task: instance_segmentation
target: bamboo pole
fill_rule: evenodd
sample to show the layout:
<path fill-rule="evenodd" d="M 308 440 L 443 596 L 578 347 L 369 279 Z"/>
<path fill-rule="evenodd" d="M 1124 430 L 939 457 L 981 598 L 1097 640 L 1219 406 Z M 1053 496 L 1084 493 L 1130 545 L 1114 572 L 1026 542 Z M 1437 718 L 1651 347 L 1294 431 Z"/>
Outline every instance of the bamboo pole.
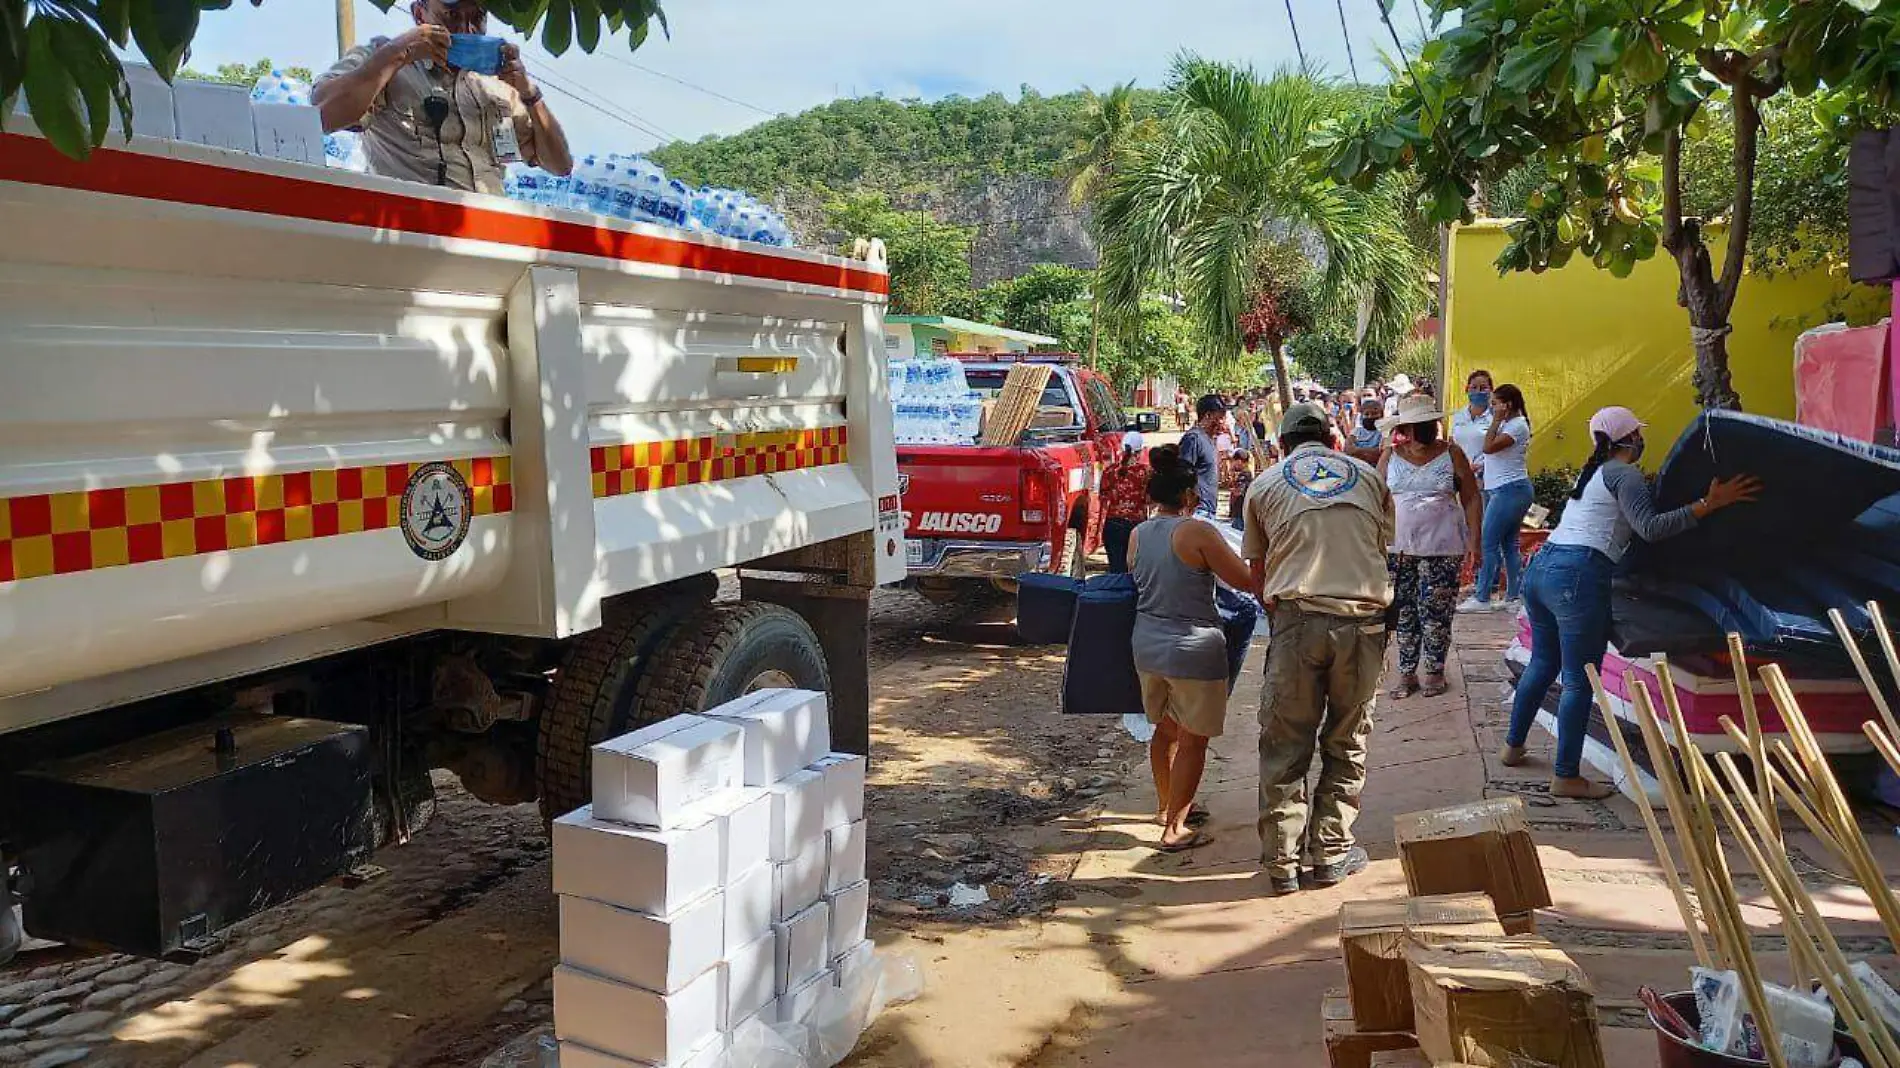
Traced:
<path fill-rule="evenodd" d="M 1837 855 L 1843 855 L 1835 830 L 1825 823 L 1784 775 L 1772 762 L 1765 766 L 1765 775 L 1773 790 L 1795 813 L 1803 824 Z M 1739 745 L 1747 746 L 1746 732 L 1727 716 L 1722 716 L 1718 719 L 1725 732 Z"/>
<path fill-rule="evenodd" d="M 1732 933 L 1727 929 L 1726 917 L 1715 905 L 1717 892 L 1711 888 L 1713 870 L 1704 858 L 1694 812 L 1687 797 L 1687 788 L 1677 777 L 1675 753 L 1664 737 L 1647 692 L 1631 674 L 1625 677 L 1634 705 L 1635 715 L 1651 757 L 1651 762 L 1671 813 L 1684 866 L 1694 885 L 1702 923 L 1707 931 L 1714 959 L 1720 968 L 1733 969 Z"/>
<path fill-rule="evenodd" d="M 1828 616 L 1882 719 L 1893 736 L 1900 737 L 1900 723 L 1896 718 L 1873 674 L 1856 638 L 1848 626 L 1842 611 L 1830 608 Z M 1877 602 L 1869 602 L 1868 610 L 1875 623 L 1875 631 L 1896 678 L 1900 678 L 1900 667 L 1895 664 L 1896 656 L 1891 636 L 1886 627 Z"/>
<path fill-rule="evenodd" d="M 1596 665 L 1587 664 L 1585 669 L 1627 778 L 1634 787 L 1634 799 L 1666 880 L 1675 899 L 1698 962 L 1704 967 L 1713 967 L 1713 959 L 1699 927 L 1699 913 L 1691 904 L 1688 893 L 1642 783 L 1638 768 L 1613 711 Z"/>
<path fill-rule="evenodd" d="M 1736 681 L 1746 729 L 1748 750 L 1758 782 L 1759 803 L 1775 824 L 1777 843 L 1782 840 L 1777 809 L 1766 775 L 1768 756 L 1752 682 L 1748 674 L 1745 649 L 1740 634 L 1729 632 L 1727 638 L 1733 673 Z"/>
<path fill-rule="evenodd" d="M 1880 916 L 1889 940 L 1900 946 L 1900 906 L 1879 868 L 1816 739 L 1778 665 L 1769 664 L 1762 669 L 1762 676 L 1786 724 L 1816 790 L 1811 800 L 1816 802 L 1817 811 L 1830 815 L 1855 876 Z"/>
<path fill-rule="evenodd" d="M 1884 618 L 1884 611 L 1878 601 L 1869 599 L 1866 610 L 1873 624 L 1873 629 L 1887 661 L 1891 677 L 1900 685 L 1900 651 L 1896 650 L 1894 637 Z M 1890 712 L 1884 719 L 1891 736 L 1900 737 L 1900 724 Z M 1869 690 L 1876 690 L 1871 684 Z"/>
<path fill-rule="evenodd" d="M 1779 1034 L 1765 996 L 1749 930 L 1741 914 L 1739 900 L 1734 896 L 1732 879 L 1728 878 L 1725 860 L 1720 863 L 1721 877 L 1709 880 L 1716 900 L 1711 904 L 1722 914 L 1730 933 L 1730 949 L 1734 969 L 1740 978 L 1745 1002 L 1757 1025 L 1763 1040 L 1764 1054 L 1772 1068 L 1787 1068 L 1786 1059 L 1775 1036 Z M 1692 790 L 1691 803 L 1697 806 L 1694 818 L 1708 821 L 1713 838 L 1713 818 L 1710 796 L 1726 807 L 1728 802 L 1719 789 L 1710 789 L 1712 776 L 1697 747 L 1684 736 L 1680 749 L 1686 776 L 1698 783 L 1698 789 Z M 1721 842 L 1716 838 L 1711 860 L 1721 857 Z"/>
<path fill-rule="evenodd" d="M 1739 845 L 1743 848 L 1781 911 L 1791 948 L 1798 939 L 1825 964 L 1816 973 L 1855 1039 L 1870 1058 L 1877 1056 L 1889 1068 L 1900 1064 L 1900 1046 L 1885 1025 L 1868 1026 L 1879 1020 L 1859 983 L 1851 978 L 1851 969 L 1843 951 L 1786 856 L 1771 846 L 1774 826 L 1751 796 L 1748 782 L 1729 754 L 1719 754 L 1715 759 L 1733 789 L 1734 803 L 1718 788 L 1712 792 Z M 1699 774 L 1710 773 L 1698 754 Z M 1736 813 L 1737 803 L 1746 812 L 1748 824 Z M 1764 1025 L 1764 1047 L 1769 1043 Z"/>
<path fill-rule="evenodd" d="M 1879 724 L 1869 721 L 1862 724 L 1863 732 L 1870 740 L 1891 769 L 1900 775 L 1900 750 Z"/>

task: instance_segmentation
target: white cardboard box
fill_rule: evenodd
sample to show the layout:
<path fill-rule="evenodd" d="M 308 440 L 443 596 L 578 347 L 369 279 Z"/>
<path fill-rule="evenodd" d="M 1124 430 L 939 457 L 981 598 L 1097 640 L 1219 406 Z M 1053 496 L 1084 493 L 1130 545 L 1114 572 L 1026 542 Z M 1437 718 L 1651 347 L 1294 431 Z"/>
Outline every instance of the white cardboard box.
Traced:
<path fill-rule="evenodd" d="M 853 885 L 826 894 L 824 899 L 829 911 L 828 958 L 838 958 L 866 939 L 870 885 L 868 881 L 861 881 Z"/>
<path fill-rule="evenodd" d="M 730 1031 L 746 1018 L 757 1013 L 774 998 L 776 991 L 776 935 L 768 931 L 764 936 L 736 950 L 718 965 L 721 975 L 721 1028 Z"/>
<path fill-rule="evenodd" d="M 776 861 L 792 860 L 813 840 L 822 838 L 825 827 L 823 820 L 824 799 L 822 794 L 823 776 L 818 772 L 802 768 L 767 788 L 772 796 L 770 858 Z"/>
<path fill-rule="evenodd" d="M 590 808 L 585 806 L 556 820 L 553 825 L 553 888 L 556 893 L 590 899 L 657 916 L 667 915 L 718 887 L 718 821 L 708 818 L 699 824 L 667 831 L 637 828 L 594 818 Z"/>
<path fill-rule="evenodd" d="M 832 827 L 856 822 L 864 818 L 864 792 L 867 763 L 863 756 L 831 752 L 815 761 L 811 768 L 824 775 L 824 826 Z"/>
<path fill-rule="evenodd" d="M 560 1047 L 560 1068 L 718 1068 L 726 1051 L 726 1035 L 716 1035 L 699 1049 L 681 1059 L 666 1065 L 656 1066 L 615 1056 L 575 1042 L 561 1042 Z"/>
<path fill-rule="evenodd" d="M 821 900 L 784 922 L 775 925 L 775 993 L 782 995 L 827 969 L 826 946 L 829 935 L 829 916 L 827 907 Z"/>
<path fill-rule="evenodd" d="M 773 919 L 782 922 L 820 900 L 825 890 L 825 877 L 827 866 L 827 850 L 824 839 L 814 841 L 794 859 L 773 864 Z"/>
<path fill-rule="evenodd" d="M 123 67 L 133 106 L 132 132 L 136 135 L 176 140 L 177 130 L 172 89 L 149 65 L 125 61 Z M 109 129 L 116 132 L 124 132 L 118 109 L 114 106 L 110 112 Z"/>
<path fill-rule="evenodd" d="M 561 962 L 613 979 L 662 993 L 672 993 L 719 963 L 724 953 L 724 894 L 714 890 L 667 915 L 655 916 L 584 898 L 565 896 L 559 899 Z"/>
<path fill-rule="evenodd" d="M 706 712 L 707 716 L 724 719 L 740 727 L 744 733 L 744 784 L 751 786 L 766 786 L 779 781 L 792 772 L 812 764 L 829 751 L 828 704 L 824 693 L 802 690 L 776 690 L 760 700 L 735 702 Z"/>
<path fill-rule="evenodd" d="M 626 746 L 619 738 L 594 746 L 592 752 L 593 807 L 597 818 L 669 829 L 694 820 L 703 813 L 704 804 L 739 786 L 741 733 L 737 727 L 720 721 L 703 720 L 638 745 Z"/>
<path fill-rule="evenodd" d="M 773 1026 L 778 1023 L 779 1013 L 779 1006 L 778 999 L 774 998 L 761 1007 L 757 1012 L 743 1020 L 732 1029 L 735 1036 L 755 1021 L 760 1022 L 768 1026 Z"/>
<path fill-rule="evenodd" d="M 767 790 L 747 787 L 724 795 L 708 805 L 708 810 L 720 819 L 721 883 L 729 880 L 734 876 L 769 860 L 771 835 L 772 797 Z"/>
<path fill-rule="evenodd" d="M 255 136 L 259 154 L 269 157 L 318 165 L 324 164 L 323 131 L 319 111 L 315 106 L 278 103 L 253 102 L 251 106 Z"/>
<path fill-rule="evenodd" d="M 769 861 L 742 872 L 727 882 L 724 891 L 724 954 L 729 955 L 740 946 L 771 932 L 773 923 L 779 918 L 775 913 L 775 884 L 773 867 Z"/>
<path fill-rule="evenodd" d="M 172 91 L 175 129 L 178 140 L 255 154 L 258 150 L 248 87 L 181 79 L 173 82 Z"/>
<path fill-rule="evenodd" d="M 843 953 L 835 956 L 831 966 L 836 975 L 838 984 L 841 988 L 849 986 L 875 959 L 875 944 L 867 939 L 847 948 Z"/>
<path fill-rule="evenodd" d="M 827 863 L 825 881 L 825 891 L 834 891 L 863 880 L 866 876 L 866 848 L 867 822 L 862 820 L 848 825 L 835 827 L 826 832 L 827 850 Z"/>
<path fill-rule="evenodd" d="M 718 969 L 710 969 L 674 994 L 662 995 L 562 964 L 553 971 L 555 1032 L 563 1042 L 574 1042 L 608 1054 L 653 1065 L 680 1063 L 718 1035 Z"/>
<path fill-rule="evenodd" d="M 778 999 L 780 1023 L 809 1024 L 821 999 L 833 995 L 837 985 L 834 973 L 828 969 L 823 969 Z"/>

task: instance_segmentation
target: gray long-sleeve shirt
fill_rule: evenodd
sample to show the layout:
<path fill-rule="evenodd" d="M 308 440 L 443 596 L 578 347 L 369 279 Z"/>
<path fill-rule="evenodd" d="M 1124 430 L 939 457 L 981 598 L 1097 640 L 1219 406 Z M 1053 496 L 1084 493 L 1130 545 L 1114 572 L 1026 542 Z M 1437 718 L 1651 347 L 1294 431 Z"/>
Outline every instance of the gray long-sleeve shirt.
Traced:
<path fill-rule="evenodd" d="M 1549 537 L 1549 545 L 1579 545 L 1598 550 L 1615 562 L 1621 560 L 1633 536 L 1651 543 L 1673 537 L 1694 528 L 1698 521 L 1689 505 L 1661 513 L 1639 467 L 1614 459 L 1603 464 L 1587 483 L 1581 498 L 1567 503 L 1559 524 Z"/>

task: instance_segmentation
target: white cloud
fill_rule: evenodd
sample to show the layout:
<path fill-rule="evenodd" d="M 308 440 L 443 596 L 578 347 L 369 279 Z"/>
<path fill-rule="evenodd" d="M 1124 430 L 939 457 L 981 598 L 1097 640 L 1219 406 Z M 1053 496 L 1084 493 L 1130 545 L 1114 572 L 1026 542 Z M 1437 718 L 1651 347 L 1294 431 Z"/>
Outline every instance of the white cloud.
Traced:
<path fill-rule="evenodd" d="M 756 111 L 625 65 L 628 60 L 776 113 L 797 112 L 840 96 L 880 94 L 896 98 L 1003 92 L 1013 97 L 1025 83 L 1046 94 L 1134 79 L 1149 87 L 1161 83 L 1171 58 L 1182 49 L 1268 69 L 1297 61 L 1283 0 L 1196 0 L 1175 4 L 1114 0 L 965 0 L 955 3 L 898 0 L 880 4 L 823 0 L 670 0 L 671 40 L 655 33 L 638 53 L 628 53 L 622 40 L 603 42 L 599 55 L 570 52 L 556 60 L 529 49 L 529 72 L 546 71 L 553 82 L 594 95 L 652 127 L 683 138 L 739 131 L 765 118 Z M 321 69 L 335 57 L 332 5 L 311 0 L 268 0 L 260 9 L 239 4 L 224 12 L 208 12 L 191 63 L 202 68 L 263 57 Z M 658 140 L 557 93 L 549 94 L 573 141 L 584 150 L 643 150 Z M 1344 39 L 1335 0 L 1292 0 L 1307 56 L 1339 76 L 1347 75 Z M 1378 18 L 1378 0 L 1343 0 L 1361 78 L 1382 79 L 1378 53 L 1391 42 Z M 405 4 L 386 15 L 358 0 L 358 37 L 394 33 L 410 23 Z M 1417 31 L 1409 0 L 1399 0 L 1396 17 L 1409 45 Z"/>

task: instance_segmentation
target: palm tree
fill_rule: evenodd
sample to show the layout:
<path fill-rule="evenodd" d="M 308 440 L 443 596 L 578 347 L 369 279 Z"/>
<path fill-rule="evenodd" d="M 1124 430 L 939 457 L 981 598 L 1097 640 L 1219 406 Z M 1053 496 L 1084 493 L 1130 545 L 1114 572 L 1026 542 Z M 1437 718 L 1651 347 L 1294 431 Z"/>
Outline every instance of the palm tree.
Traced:
<path fill-rule="evenodd" d="M 1153 119 L 1140 116 L 1135 82 L 1131 81 L 1113 87 L 1105 95 L 1088 88 L 1083 89 L 1084 107 L 1074 129 L 1074 142 L 1058 167 L 1066 178 L 1068 194 L 1072 203 L 1078 206 L 1092 201 L 1114 172 L 1114 162 L 1131 142 L 1154 131 Z"/>
<path fill-rule="evenodd" d="M 1099 196 L 1114 173 L 1115 161 L 1126 153 L 1134 142 L 1154 134 L 1154 119 L 1139 115 L 1135 83 L 1130 81 L 1115 86 L 1105 95 L 1084 87 L 1084 108 L 1076 123 L 1074 143 L 1059 166 L 1062 174 L 1066 175 L 1071 203 L 1078 206 L 1091 202 Z M 1101 312 L 1099 277 L 1091 289 L 1090 367 L 1097 366 Z"/>
<path fill-rule="evenodd" d="M 1175 63 L 1168 88 L 1173 104 L 1158 136 L 1130 141 L 1114 163 L 1096 215 L 1103 237 L 1100 284 L 1106 312 L 1112 317 L 1138 307 L 1142 295 L 1161 280 L 1185 298 L 1211 360 L 1229 360 L 1240 349 L 1242 320 L 1260 287 L 1262 266 L 1284 258 L 1268 251 L 1297 251 L 1312 267 L 1320 311 L 1350 316 L 1363 297 L 1373 304 L 1367 344 L 1388 346 L 1404 336 L 1426 304 L 1425 261 L 1403 229 L 1402 192 L 1390 184 L 1363 191 L 1335 183 L 1306 158 L 1307 147 L 1325 124 L 1350 104 L 1345 93 L 1303 74 L 1284 72 L 1265 78 L 1248 69 L 1183 55 Z M 1285 367 L 1275 366 L 1282 404 L 1292 402 Z"/>

